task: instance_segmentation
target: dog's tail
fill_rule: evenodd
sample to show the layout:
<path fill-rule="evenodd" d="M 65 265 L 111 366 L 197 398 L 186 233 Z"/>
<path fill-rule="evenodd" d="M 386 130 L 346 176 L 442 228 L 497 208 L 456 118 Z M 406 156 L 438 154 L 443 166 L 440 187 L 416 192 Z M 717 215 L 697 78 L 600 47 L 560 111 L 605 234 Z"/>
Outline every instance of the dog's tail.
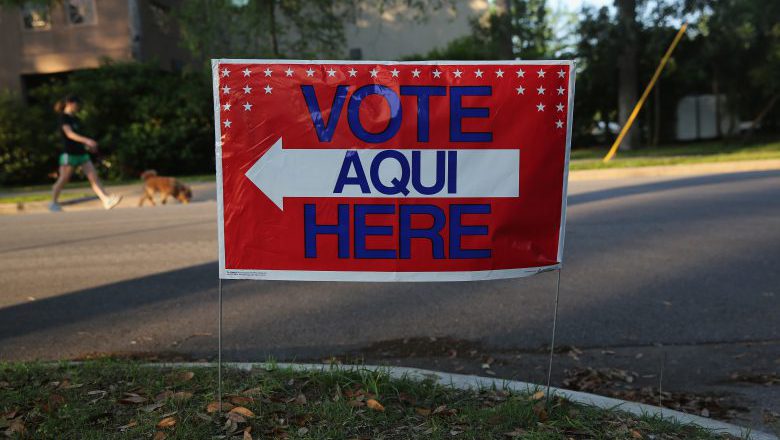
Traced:
<path fill-rule="evenodd" d="M 154 170 L 150 169 L 143 172 L 140 176 L 142 180 L 147 180 L 148 178 L 157 176 L 157 172 Z"/>

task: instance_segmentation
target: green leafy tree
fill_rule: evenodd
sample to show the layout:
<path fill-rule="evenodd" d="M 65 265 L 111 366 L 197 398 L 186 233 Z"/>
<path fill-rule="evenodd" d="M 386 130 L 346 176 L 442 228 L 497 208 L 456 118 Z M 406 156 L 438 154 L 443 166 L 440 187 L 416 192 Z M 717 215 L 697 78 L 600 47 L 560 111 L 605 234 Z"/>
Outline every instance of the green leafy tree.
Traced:
<path fill-rule="evenodd" d="M 780 75 L 780 3 L 755 0 L 703 0 L 690 2 L 690 10 L 700 16 L 697 25 L 697 42 L 701 50 L 700 58 L 710 71 L 713 88 L 727 96 L 728 110 L 742 119 L 763 121 L 776 105 L 780 92 L 777 79 Z M 777 113 L 768 120 L 769 125 L 777 125 Z M 730 132 L 734 131 L 733 123 Z"/>
<path fill-rule="evenodd" d="M 191 0 L 181 2 L 176 12 L 183 42 L 186 48 L 200 60 L 218 57 L 265 57 L 280 58 L 292 55 L 298 56 L 331 55 L 344 39 L 342 21 L 339 11 L 340 2 L 336 0 L 317 0 L 306 2 L 291 0 L 251 0 L 244 2 L 233 0 Z"/>
<path fill-rule="evenodd" d="M 609 122 L 617 120 L 617 110 L 616 106 L 618 99 L 616 84 L 618 78 L 615 63 L 615 57 L 619 50 L 619 30 L 608 8 L 604 7 L 599 9 L 585 8 L 582 12 L 582 17 L 575 31 L 580 37 L 576 47 L 576 53 L 579 60 L 575 100 L 575 124 L 574 131 L 579 142 L 591 142 L 587 138 L 596 123 L 600 123 L 604 127 L 608 127 Z"/>
<path fill-rule="evenodd" d="M 425 54 L 410 56 L 405 59 L 460 60 L 542 59 L 550 55 L 549 47 L 552 37 L 545 0 L 506 0 L 501 4 L 490 8 L 484 16 L 471 20 L 471 34 L 453 40 L 443 48 L 437 48 Z"/>
<path fill-rule="evenodd" d="M 213 58 L 233 57 L 270 58 L 342 58 L 345 40 L 344 23 L 355 18 L 356 12 L 362 2 L 354 0 L 188 0 L 180 4 L 176 12 L 184 45 L 200 62 Z M 374 0 L 366 4 L 380 11 L 402 6 L 411 11 L 418 20 L 424 21 L 428 14 L 453 4 L 452 0 Z"/>

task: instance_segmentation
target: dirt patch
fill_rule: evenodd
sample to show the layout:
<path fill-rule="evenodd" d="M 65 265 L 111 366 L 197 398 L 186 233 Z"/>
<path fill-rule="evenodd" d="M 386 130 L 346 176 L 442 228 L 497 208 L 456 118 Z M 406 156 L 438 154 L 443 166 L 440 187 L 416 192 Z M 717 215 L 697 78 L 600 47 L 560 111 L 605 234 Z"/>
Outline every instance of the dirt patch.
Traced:
<path fill-rule="evenodd" d="M 729 377 L 729 382 L 757 384 L 768 386 L 773 386 L 780 385 L 780 375 L 777 373 L 760 374 L 754 373 L 734 373 Z"/>
<path fill-rule="evenodd" d="M 473 359 L 481 357 L 483 353 L 489 350 L 476 342 L 451 338 L 444 338 L 429 337 L 425 338 L 409 338 L 383 341 L 375 343 L 363 349 L 358 353 L 353 353 L 354 356 L 402 358 L 417 357 L 441 357 L 454 358 L 459 357 Z"/>
<path fill-rule="evenodd" d="M 720 419 L 733 419 L 741 413 L 748 413 L 749 409 L 737 404 L 728 395 L 711 393 L 670 392 L 654 387 L 636 387 L 634 384 L 639 377 L 637 373 L 625 370 L 610 368 L 576 368 L 565 370 L 566 378 L 562 381 L 564 388 L 580 391 L 668 408 L 687 413 Z"/>
<path fill-rule="evenodd" d="M 74 361 L 91 361 L 103 359 L 114 359 L 147 362 L 205 362 L 205 359 L 197 359 L 184 353 L 176 352 L 131 352 L 97 352 L 84 354 L 72 359 Z"/>

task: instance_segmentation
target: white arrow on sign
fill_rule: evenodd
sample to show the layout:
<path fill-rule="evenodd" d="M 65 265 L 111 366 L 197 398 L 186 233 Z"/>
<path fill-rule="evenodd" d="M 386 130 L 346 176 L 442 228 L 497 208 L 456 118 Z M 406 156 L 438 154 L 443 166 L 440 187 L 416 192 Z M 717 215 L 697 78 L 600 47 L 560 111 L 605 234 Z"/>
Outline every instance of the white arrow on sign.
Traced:
<path fill-rule="evenodd" d="M 284 149 L 280 137 L 273 145 L 244 175 L 282 210 L 284 197 L 351 198 L 407 198 L 412 197 L 435 198 L 503 198 L 519 196 L 519 149 L 478 149 L 444 150 L 457 152 L 456 192 L 448 193 L 446 184 L 439 193 L 429 195 L 419 193 L 410 182 L 405 187 L 408 191 L 408 195 L 398 194 L 390 195 L 381 193 L 375 188 L 369 175 L 369 168 L 373 160 L 383 149 Z M 334 191 L 347 152 L 358 152 L 371 192 L 363 193 L 359 185 L 351 184 L 345 185 L 339 194 Z M 436 150 L 420 150 L 420 180 L 423 185 L 432 186 L 436 180 Z M 379 181 L 386 186 L 394 186 L 391 182 L 401 176 L 401 164 L 395 160 L 384 160 L 378 167 Z M 412 164 L 412 149 L 398 149 L 406 157 L 408 164 Z M 349 177 L 355 177 L 355 171 L 351 169 Z"/>

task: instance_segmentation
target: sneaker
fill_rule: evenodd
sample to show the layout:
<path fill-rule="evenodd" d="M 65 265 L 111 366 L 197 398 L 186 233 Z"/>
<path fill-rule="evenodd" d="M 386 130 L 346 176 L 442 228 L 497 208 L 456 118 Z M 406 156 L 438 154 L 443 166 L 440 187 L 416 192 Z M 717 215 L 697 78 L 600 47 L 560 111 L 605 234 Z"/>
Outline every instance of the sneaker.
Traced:
<path fill-rule="evenodd" d="M 113 208 L 122 200 L 122 196 L 120 195 L 112 195 L 103 203 L 104 209 L 109 210 Z"/>
<path fill-rule="evenodd" d="M 52 212 L 61 212 L 62 210 L 61 206 L 59 203 L 51 202 L 48 207 L 49 211 Z"/>

